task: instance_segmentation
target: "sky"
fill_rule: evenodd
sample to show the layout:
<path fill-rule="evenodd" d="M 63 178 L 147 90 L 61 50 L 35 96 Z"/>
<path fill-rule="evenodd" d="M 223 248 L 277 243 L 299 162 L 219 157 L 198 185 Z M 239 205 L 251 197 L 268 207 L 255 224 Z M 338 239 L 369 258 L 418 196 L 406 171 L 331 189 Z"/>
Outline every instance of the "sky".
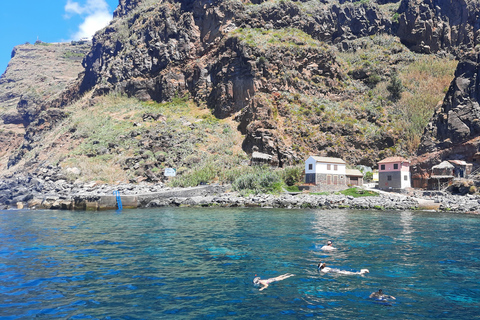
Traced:
<path fill-rule="evenodd" d="M 113 16 L 113 12 L 118 5 L 118 0 L 2 0 L 0 6 L 0 75 L 4 72 L 10 60 L 13 47 L 28 42 L 33 44 L 37 39 L 46 42 L 64 42 L 92 36 L 98 30 L 106 26 Z"/>

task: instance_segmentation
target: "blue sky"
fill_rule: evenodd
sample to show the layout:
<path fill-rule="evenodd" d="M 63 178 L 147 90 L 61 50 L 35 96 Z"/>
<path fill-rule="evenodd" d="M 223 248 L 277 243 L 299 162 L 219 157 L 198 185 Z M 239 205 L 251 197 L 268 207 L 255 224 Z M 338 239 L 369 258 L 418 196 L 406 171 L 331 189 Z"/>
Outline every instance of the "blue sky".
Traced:
<path fill-rule="evenodd" d="M 12 50 L 14 46 L 28 42 L 33 43 L 38 39 L 44 42 L 58 42 L 74 40 L 84 36 L 90 35 L 107 24 L 118 4 L 118 0 L 2 0 L 0 7 L 0 75 L 4 72 L 10 59 Z"/>

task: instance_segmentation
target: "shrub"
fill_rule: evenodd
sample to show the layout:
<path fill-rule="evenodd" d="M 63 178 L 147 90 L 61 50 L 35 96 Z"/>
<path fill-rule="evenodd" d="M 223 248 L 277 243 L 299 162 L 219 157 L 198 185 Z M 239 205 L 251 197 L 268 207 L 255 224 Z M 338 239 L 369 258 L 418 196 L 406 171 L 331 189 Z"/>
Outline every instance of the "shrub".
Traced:
<path fill-rule="evenodd" d="M 476 186 L 470 186 L 469 191 L 470 194 L 473 194 L 477 192 Z"/>
<path fill-rule="evenodd" d="M 397 23 L 399 22 L 400 14 L 398 12 L 394 12 L 396 13 L 393 13 L 392 18 L 392 22 Z"/>
<path fill-rule="evenodd" d="M 381 77 L 377 74 L 372 74 L 366 79 L 366 83 L 369 87 L 373 88 L 374 87 L 381 81 Z"/>
<path fill-rule="evenodd" d="M 273 171 L 269 168 L 259 168 L 254 170 L 254 172 L 243 175 L 237 178 L 232 184 L 233 189 L 243 194 L 248 194 L 255 193 L 253 194 L 264 193 L 278 193 L 282 192 L 283 188 L 283 182 L 280 176 L 277 172 Z"/>
<path fill-rule="evenodd" d="M 283 171 L 283 180 L 287 186 L 291 186 L 295 185 L 295 184 L 303 181 L 304 174 L 303 173 L 303 166 L 297 166 L 293 167 L 286 167 Z"/>
<path fill-rule="evenodd" d="M 373 179 L 373 172 L 369 171 L 364 174 L 364 179 L 369 182 L 370 181 L 374 180 Z"/>
<path fill-rule="evenodd" d="M 393 74 L 390 81 L 389 86 L 388 84 L 387 89 L 389 92 L 391 101 L 395 102 L 399 100 L 400 100 L 402 93 L 404 89 L 401 81 L 396 74 Z"/>

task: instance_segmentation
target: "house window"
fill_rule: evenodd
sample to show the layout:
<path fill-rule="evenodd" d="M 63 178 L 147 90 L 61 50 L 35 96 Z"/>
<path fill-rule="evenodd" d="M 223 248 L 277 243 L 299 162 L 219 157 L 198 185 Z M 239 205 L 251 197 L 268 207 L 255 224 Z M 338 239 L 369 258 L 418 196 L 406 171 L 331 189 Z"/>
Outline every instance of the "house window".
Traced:
<path fill-rule="evenodd" d="M 331 164 L 327 164 L 327 170 L 331 170 Z"/>
<path fill-rule="evenodd" d="M 312 170 L 313 168 L 313 164 L 308 164 L 308 170 Z"/>
<path fill-rule="evenodd" d="M 398 164 L 394 164 L 394 169 L 398 169 Z"/>
<path fill-rule="evenodd" d="M 381 165 L 381 170 L 385 170 L 385 165 Z"/>
<path fill-rule="evenodd" d="M 338 165 L 334 165 L 334 171 L 337 171 L 338 169 Z"/>
<path fill-rule="evenodd" d="M 388 175 L 387 178 L 388 181 L 391 181 L 392 180 L 392 176 L 390 175 Z"/>
<path fill-rule="evenodd" d="M 406 181 L 408 180 L 408 176 L 406 174 L 404 177 L 405 182 Z"/>

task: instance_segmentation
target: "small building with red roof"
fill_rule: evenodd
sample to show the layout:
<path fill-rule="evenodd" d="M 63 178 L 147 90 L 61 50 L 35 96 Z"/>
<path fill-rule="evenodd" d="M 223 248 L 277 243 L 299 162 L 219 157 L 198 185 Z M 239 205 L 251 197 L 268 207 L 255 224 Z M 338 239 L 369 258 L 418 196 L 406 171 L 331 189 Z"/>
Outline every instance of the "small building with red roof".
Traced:
<path fill-rule="evenodd" d="M 390 157 L 382 160 L 378 162 L 378 167 L 379 181 L 378 183 L 379 189 L 388 190 L 399 190 L 409 188 L 411 187 L 410 166 L 410 161 L 402 157 L 396 156 L 398 157 Z"/>

